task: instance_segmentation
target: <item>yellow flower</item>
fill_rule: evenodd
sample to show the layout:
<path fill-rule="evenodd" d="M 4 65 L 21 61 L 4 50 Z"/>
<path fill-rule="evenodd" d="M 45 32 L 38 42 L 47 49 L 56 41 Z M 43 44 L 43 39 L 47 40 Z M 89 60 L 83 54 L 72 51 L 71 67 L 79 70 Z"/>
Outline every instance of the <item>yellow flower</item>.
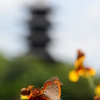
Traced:
<path fill-rule="evenodd" d="M 94 91 L 97 96 L 100 96 L 100 84 L 97 86 L 96 86 Z"/>
<path fill-rule="evenodd" d="M 21 95 L 20 99 L 23 100 L 28 100 L 28 96 L 26 95 Z"/>
<path fill-rule="evenodd" d="M 73 82 L 77 82 L 78 81 L 80 76 L 84 77 L 85 78 L 89 78 L 87 77 L 93 76 L 97 73 L 96 72 L 93 68 L 87 68 L 83 65 L 84 59 L 85 61 L 85 56 L 83 52 L 81 50 L 77 50 L 79 51 L 76 53 L 78 53 L 77 58 L 74 64 L 74 71 L 73 69 L 70 73 L 69 71 L 69 80 Z"/>
<path fill-rule="evenodd" d="M 70 71 L 69 74 L 69 80 L 73 82 L 77 82 L 78 81 L 80 76 L 85 77 L 83 78 L 87 78 L 89 76 L 93 76 L 97 73 L 96 72 L 94 69 L 90 68 L 86 68 L 82 66 L 83 67 L 79 67 L 78 69 Z"/>
<path fill-rule="evenodd" d="M 79 79 L 79 77 L 76 71 L 74 70 L 73 70 L 69 72 L 69 80 L 73 82 L 77 82 Z"/>

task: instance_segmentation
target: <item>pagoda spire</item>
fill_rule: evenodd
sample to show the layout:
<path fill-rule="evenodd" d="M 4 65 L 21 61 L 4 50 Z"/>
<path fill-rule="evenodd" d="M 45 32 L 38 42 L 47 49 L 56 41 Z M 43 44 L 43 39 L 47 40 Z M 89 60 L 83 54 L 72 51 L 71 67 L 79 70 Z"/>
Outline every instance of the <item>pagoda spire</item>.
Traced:
<path fill-rule="evenodd" d="M 49 44 L 50 40 L 50 39 L 47 34 L 49 29 L 51 28 L 51 24 L 49 20 L 48 21 L 47 16 L 51 11 L 52 10 L 48 7 L 47 6 L 47 5 L 42 4 L 38 4 L 30 8 L 30 12 L 32 17 L 31 18 L 31 19 L 28 23 L 29 28 L 30 32 L 30 35 L 28 36 L 29 46 L 29 52 L 34 54 L 38 57 L 42 58 L 44 60 L 49 61 L 53 61 L 53 60 L 52 58 L 46 50 L 46 46 L 48 42 Z"/>

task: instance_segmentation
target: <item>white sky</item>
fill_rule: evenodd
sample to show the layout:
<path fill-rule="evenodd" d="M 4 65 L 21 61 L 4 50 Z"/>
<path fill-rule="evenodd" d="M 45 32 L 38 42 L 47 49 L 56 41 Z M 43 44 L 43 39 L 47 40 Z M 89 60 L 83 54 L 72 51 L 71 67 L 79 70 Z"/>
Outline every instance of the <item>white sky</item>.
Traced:
<path fill-rule="evenodd" d="M 66 62 L 70 61 L 70 62 L 74 63 L 76 56 L 76 52 L 79 47 L 82 51 L 83 50 L 86 55 L 86 57 L 85 64 L 88 66 L 92 66 L 96 68 L 96 69 L 100 71 L 100 23 L 100 0 L 45 0 L 50 6 L 54 8 L 54 13 L 52 17 L 53 18 L 52 20 L 55 26 L 51 33 L 49 35 L 52 40 L 47 49 L 52 56 L 57 60 L 59 61 Z M 22 21 L 28 18 L 28 12 L 24 10 L 24 4 L 32 4 L 30 3 L 38 1 L 36 0 L 0 0 L 0 52 L 4 54 L 7 58 L 11 57 L 15 57 L 25 53 L 28 50 L 26 41 L 21 37 L 29 35 L 28 34 L 27 28 L 22 22 Z"/>

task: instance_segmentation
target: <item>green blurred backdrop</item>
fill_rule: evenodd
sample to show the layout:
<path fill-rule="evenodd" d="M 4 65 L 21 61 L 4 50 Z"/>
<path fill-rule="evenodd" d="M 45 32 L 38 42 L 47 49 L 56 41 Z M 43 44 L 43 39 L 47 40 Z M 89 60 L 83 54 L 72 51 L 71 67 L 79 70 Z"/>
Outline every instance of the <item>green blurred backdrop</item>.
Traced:
<path fill-rule="evenodd" d="M 77 83 L 73 83 L 68 80 L 68 72 L 73 69 L 73 63 L 72 65 L 67 63 L 65 64 L 58 62 L 46 62 L 39 59 L 34 59 L 34 56 L 26 56 L 18 58 L 17 59 L 13 61 L 10 61 L 6 60 L 1 54 L 0 59 L 0 100 L 20 100 L 20 91 L 22 87 L 28 87 L 28 85 L 34 85 L 34 87 L 38 87 L 41 88 L 44 82 L 50 78 L 54 76 L 58 76 L 63 84 L 62 91 L 62 96 L 67 95 L 69 96 L 62 98 L 62 100 L 92 100 L 92 95 L 91 97 L 90 90 L 92 94 L 94 92 L 89 88 L 88 83 L 86 79 L 80 78 L 78 82 Z M 99 78 L 95 78 L 95 84 L 98 84 L 100 81 L 100 79 Z"/>

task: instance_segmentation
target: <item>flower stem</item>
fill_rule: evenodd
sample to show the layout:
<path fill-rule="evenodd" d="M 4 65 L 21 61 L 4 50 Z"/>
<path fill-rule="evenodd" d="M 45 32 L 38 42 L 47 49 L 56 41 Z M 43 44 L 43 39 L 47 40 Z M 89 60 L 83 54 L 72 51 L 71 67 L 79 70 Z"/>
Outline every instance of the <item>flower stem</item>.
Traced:
<path fill-rule="evenodd" d="M 89 84 L 89 85 L 94 92 L 95 86 L 94 82 L 91 76 L 89 75 L 88 74 L 87 80 Z M 92 93 L 90 89 L 91 96 L 94 98 L 94 94 L 93 91 Z"/>
<path fill-rule="evenodd" d="M 94 91 L 95 86 L 94 82 L 90 76 L 87 78 L 87 79 L 90 86 Z"/>

